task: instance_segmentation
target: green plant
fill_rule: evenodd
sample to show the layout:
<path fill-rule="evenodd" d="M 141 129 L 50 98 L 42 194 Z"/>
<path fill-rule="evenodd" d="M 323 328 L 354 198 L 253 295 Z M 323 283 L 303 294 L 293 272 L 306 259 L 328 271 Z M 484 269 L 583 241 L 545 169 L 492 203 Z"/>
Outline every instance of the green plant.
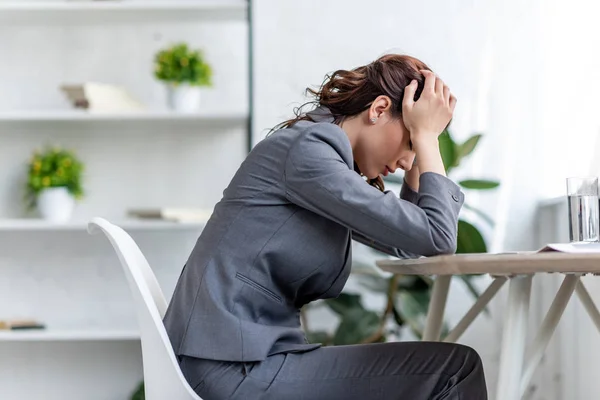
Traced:
<path fill-rule="evenodd" d="M 145 390 L 144 383 L 142 380 L 135 389 L 130 399 L 131 400 L 144 400 L 145 398 Z"/>
<path fill-rule="evenodd" d="M 399 334 L 401 328 L 407 326 L 416 337 L 421 338 L 430 300 L 433 281 L 427 276 L 403 276 L 395 275 L 387 279 L 374 272 L 374 264 L 376 259 L 385 257 L 381 252 L 370 249 L 373 257 L 367 261 L 354 261 L 352 269 L 360 274 L 360 284 L 373 293 L 379 293 L 385 296 L 385 309 L 379 313 L 364 307 L 360 294 L 343 293 L 337 298 L 321 302 L 339 316 L 340 322 L 333 335 L 323 331 L 312 331 L 308 328 L 306 312 L 316 305 L 308 305 L 302 310 L 304 325 L 309 342 L 320 342 L 326 345 L 337 345 L 384 342 L 389 334 Z M 466 158 L 473 153 L 481 138 L 481 134 L 473 135 L 462 144 L 454 141 L 449 131 L 445 130 L 440 137 L 439 144 L 446 171 L 448 175 Z M 458 224 L 457 253 L 484 253 L 488 251 L 485 241 L 479 230 L 470 222 L 460 218 Z M 499 186 L 499 182 L 483 179 L 465 179 L 457 183 L 466 190 L 490 190 Z M 465 203 L 464 208 L 469 210 L 479 219 L 493 227 L 493 220 L 482 211 Z M 476 297 L 480 294 L 472 281 L 473 276 L 459 276 L 470 293 Z M 403 180 L 391 177 L 385 180 L 390 183 L 402 184 Z M 443 332 L 447 331 L 447 327 L 443 326 Z"/>
<path fill-rule="evenodd" d="M 212 71 L 211 67 L 205 60 L 201 51 L 189 49 L 187 44 L 180 43 L 159 51 L 155 56 L 155 67 L 154 74 L 156 78 L 167 83 L 176 85 L 183 84 L 188 84 L 194 86 L 212 86 Z"/>
<path fill-rule="evenodd" d="M 80 199 L 84 193 L 82 186 L 82 175 L 84 167 L 82 163 L 76 156 L 73 151 L 54 147 L 50 148 L 34 153 L 28 165 L 28 174 L 26 186 L 26 199 L 29 209 L 36 205 L 37 198 L 42 191 L 49 188 L 61 187 L 65 187 L 76 199 Z"/>

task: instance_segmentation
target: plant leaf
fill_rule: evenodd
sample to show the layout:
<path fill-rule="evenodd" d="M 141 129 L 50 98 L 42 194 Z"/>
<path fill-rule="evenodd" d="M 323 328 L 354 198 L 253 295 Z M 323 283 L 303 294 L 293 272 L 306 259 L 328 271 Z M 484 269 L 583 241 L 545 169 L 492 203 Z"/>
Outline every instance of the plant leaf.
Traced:
<path fill-rule="evenodd" d="M 394 319 L 398 326 L 402 326 L 406 323 L 405 322 L 402 316 L 398 310 L 396 304 L 393 304 L 392 307 L 392 311 Z"/>
<path fill-rule="evenodd" d="M 404 275 L 398 278 L 397 290 L 400 291 L 408 290 L 409 291 L 426 291 L 430 289 L 430 283 L 425 280 L 424 277 L 413 275 Z"/>
<path fill-rule="evenodd" d="M 496 181 L 489 180 L 475 179 L 465 180 L 459 181 L 459 184 L 466 189 L 485 190 L 493 189 L 498 187 L 500 183 Z"/>
<path fill-rule="evenodd" d="M 463 220 L 459 220 L 458 225 L 457 250 L 456 253 L 484 253 L 488 251 L 484 240 L 481 234 L 477 228 L 471 224 Z"/>
<path fill-rule="evenodd" d="M 380 293 L 387 294 L 389 285 L 389 278 L 384 278 L 379 276 L 373 275 L 363 275 L 359 284 L 362 286 L 374 292 Z"/>
<path fill-rule="evenodd" d="M 462 280 L 465 285 L 467 289 L 473 296 L 475 300 L 477 300 L 481 294 L 480 292 L 471 281 L 476 275 L 459 275 L 458 278 Z M 487 305 L 484 309 L 484 312 L 489 316 L 490 314 Z"/>
<path fill-rule="evenodd" d="M 430 298 L 430 291 L 410 291 L 406 290 L 399 293 L 398 297 L 399 303 L 398 310 L 404 321 L 409 326 L 411 330 L 418 338 L 422 337 L 424 327 Z"/>
<path fill-rule="evenodd" d="M 350 312 L 355 309 L 364 310 L 364 308 L 361 302 L 361 296 L 357 294 L 341 293 L 337 298 L 327 299 L 326 304 L 335 312 L 342 317 Z"/>
<path fill-rule="evenodd" d="M 142 380 L 135 389 L 131 397 L 131 400 L 144 400 L 145 398 L 145 390 L 144 383 Z"/>
<path fill-rule="evenodd" d="M 490 227 L 494 227 L 495 223 L 491 217 L 482 211 L 476 208 L 465 203 L 463 206 L 466 209 L 476 214 L 477 215 L 490 225 Z"/>
<path fill-rule="evenodd" d="M 380 324 L 380 318 L 375 312 L 362 309 L 355 309 L 350 312 L 345 314 L 334 335 L 333 342 L 334 345 L 346 345 L 359 343 L 376 333 Z"/>
<path fill-rule="evenodd" d="M 460 162 L 463 159 L 468 156 L 473 152 L 482 136 L 481 134 L 475 134 L 468 139 L 462 144 L 457 146 L 458 150 L 458 153 L 456 157 L 454 167 L 458 166 Z"/>
<path fill-rule="evenodd" d="M 456 158 L 457 154 L 456 149 L 456 144 L 451 137 L 448 130 L 444 130 L 438 139 L 439 147 L 445 169 L 447 173 L 452 169 L 456 162 Z"/>
<path fill-rule="evenodd" d="M 331 343 L 332 338 L 330 334 L 329 334 L 325 331 L 309 331 L 307 332 L 306 333 L 306 337 L 309 343 L 320 343 L 325 345 Z"/>

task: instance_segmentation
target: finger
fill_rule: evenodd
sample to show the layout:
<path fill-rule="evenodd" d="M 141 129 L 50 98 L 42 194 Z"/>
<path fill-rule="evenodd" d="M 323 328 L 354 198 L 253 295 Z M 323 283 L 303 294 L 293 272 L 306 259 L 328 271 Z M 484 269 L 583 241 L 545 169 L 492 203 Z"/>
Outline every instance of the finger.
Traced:
<path fill-rule="evenodd" d="M 414 98 L 418 84 L 416 80 L 412 80 L 411 82 L 405 89 L 403 101 L 403 106 L 406 107 L 411 108 L 414 103 Z"/>
<path fill-rule="evenodd" d="M 443 92 L 443 96 L 445 104 L 448 105 L 450 104 L 450 99 L 451 93 L 449 87 L 446 85 L 444 85 Z"/>
<path fill-rule="evenodd" d="M 456 97 L 453 97 L 455 96 L 451 94 L 450 97 L 449 105 L 452 112 L 454 112 L 454 111 L 457 101 Z"/>
<path fill-rule="evenodd" d="M 440 97 L 441 99 L 443 96 L 443 92 L 445 84 L 444 83 L 439 77 L 436 77 L 435 89 L 436 95 Z"/>
<path fill-rule="evenodd" d="M 435 89 L 435 86 L 436 78 L 434 73 L 430 71 L 426 70 L 421 70 L 421 72 L 425 77 L 425 83 L 423 91 L 426 92 L 434 93 Z"/>

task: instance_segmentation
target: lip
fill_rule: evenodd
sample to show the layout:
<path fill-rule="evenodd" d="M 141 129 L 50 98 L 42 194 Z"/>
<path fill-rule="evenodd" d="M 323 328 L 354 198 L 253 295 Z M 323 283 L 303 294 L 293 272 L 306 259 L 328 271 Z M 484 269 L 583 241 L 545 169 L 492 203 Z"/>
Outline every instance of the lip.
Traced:
<path fill-rule="evenodd" d="M 386 166 L 384 171 L 383 175 L 386 176 L 390 173 L 394 173 L 393 172 L 390 168 Z"/>

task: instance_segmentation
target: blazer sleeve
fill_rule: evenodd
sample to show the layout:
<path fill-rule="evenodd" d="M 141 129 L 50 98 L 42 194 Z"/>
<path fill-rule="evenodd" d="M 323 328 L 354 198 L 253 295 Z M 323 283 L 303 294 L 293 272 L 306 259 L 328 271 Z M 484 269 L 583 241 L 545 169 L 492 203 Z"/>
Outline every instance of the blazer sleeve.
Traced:
<path fill-rule="evenodd" d="M 419 195 L 417 191 L 416 193 L 406 182 L 406 180 L 404 180 L 400 190 L 399 197 L 404 200 L 408 201 L 414 204 L 417 204 L 418 199 Z"/>
<path fill-rule="evenodd" d="M 422 255 L 407 252 L 403 250 L 389 246 L 386 246 L 371 239 L 353 230 L 352 235 L 352 239 L 358 242 L 382 252 L 399 258 L 417 258 Z M 418 192 L 415 192 L 404 180 L 399 195 L 400 199 L 408 201 L 414 204 L 417 204 L 418 198 Z"/>
<path fill-rule="evenodd" d="M 457 185 L 444 176 L 433 173 L 421 173 L 418 197 L 415 204 L 399 198 L 392 192 L 382 192 L 366 183 L 364 179 L 353 170 L 352 150 L 346 134 L 336 125 L 328 123 L 317 123 L 310 126 L 298 136 L 289 151 L 284 168 L 285 195 L 289 201 L 343 225 L 384 249 L 398 249 L 407 254 L 428 256 L 455 252 L 458 214 L 464 200 L 464 196 Z"/>

